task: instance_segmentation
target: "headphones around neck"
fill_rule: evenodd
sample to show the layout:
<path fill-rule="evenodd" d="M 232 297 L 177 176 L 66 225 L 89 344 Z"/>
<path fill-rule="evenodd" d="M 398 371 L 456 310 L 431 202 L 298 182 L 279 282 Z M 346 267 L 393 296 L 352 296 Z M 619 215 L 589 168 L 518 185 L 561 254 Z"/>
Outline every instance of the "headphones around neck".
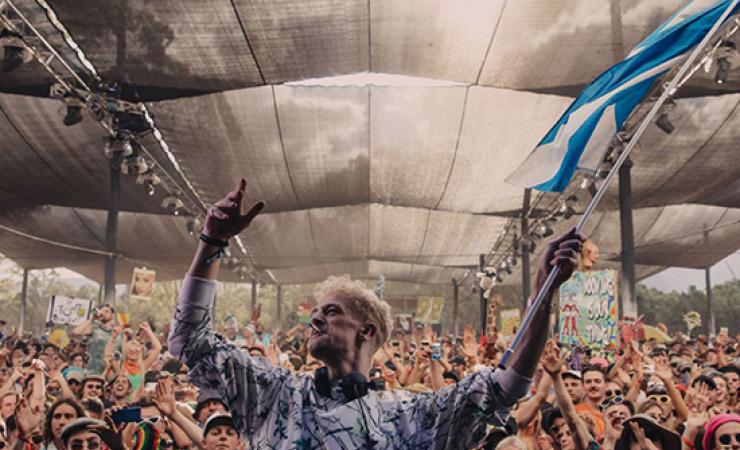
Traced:
<path fill-rule="evenodd" d="M 374 384 L 368 382 L 366 377 L 360 373 L 356 372 L 352 372 L 344 376 L 340 382 L 342 392 L 346 398 L 350 401 L 360 398 L 367 395 L 368 391 L 375 388 Z M 331 389 L 331 381 L 329 377 L 329 369 L 326 367 L 321 367 L 315 370 L 314 375 L 317 390 L 319 394 L 325 397 L 330 397 Z"/>

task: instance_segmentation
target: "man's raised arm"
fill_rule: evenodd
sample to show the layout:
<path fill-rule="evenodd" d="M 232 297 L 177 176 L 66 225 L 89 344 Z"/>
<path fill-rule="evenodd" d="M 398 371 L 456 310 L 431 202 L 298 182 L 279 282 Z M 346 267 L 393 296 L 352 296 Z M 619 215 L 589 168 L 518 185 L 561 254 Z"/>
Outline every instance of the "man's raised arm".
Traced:
<path fill-rule="evenodd" d="M 241 214 L 241 206 L 247 181 L 241 179 L 235 189 L 208 210 L 200 242 L 188 274 L 184 280 L 173 319 L 168 342 L 170 352 L 191 367 L 201 353 L 209 349 L 209 339 L 213 334 L 210 322 L 210 314 L 216 287 L 216 282 L 221 256 L 230 239 L 245 229 L 264 207 L 264 202 L 258 202 L 245 214 Z"/>

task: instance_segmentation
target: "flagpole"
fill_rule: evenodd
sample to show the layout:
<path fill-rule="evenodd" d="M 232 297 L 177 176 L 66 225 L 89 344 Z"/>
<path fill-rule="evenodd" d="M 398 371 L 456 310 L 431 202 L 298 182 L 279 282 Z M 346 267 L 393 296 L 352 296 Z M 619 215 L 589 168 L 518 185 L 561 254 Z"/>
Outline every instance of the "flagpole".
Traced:
<path fill-rule="evenodd" d="M 726 19 L 737 5 L 740 0 L 733 0 L 679 69 L 645 117 L 631 138 L 588 205 L 584 213 L 575 228 L 576 232 L 580 233 L 602 198 L 614 176 L 629 156 L 638 141 L 661 107 L 673 92 L 681 79 Z M 556 266 L 549 274 L 543 286 L 539 289 L 518 330 L 510 346 L 503 355 L 499 365 L 505 368 L 512 355 L 516 350 L 536 311 L 540 308 L 547 292 L 551 289 L 560 269 Z"/>

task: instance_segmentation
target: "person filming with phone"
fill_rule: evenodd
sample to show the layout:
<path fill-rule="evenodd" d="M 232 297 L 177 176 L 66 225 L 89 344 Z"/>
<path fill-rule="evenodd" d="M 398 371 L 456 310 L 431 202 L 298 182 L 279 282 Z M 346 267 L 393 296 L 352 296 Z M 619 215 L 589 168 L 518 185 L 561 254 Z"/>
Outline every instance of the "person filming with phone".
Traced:
<path fill-rule="evenodd" d="M 104 352 L 109 340 L 112 336 L 115 325 L 115 309 L 109 304 L 102 304 L 95 310 L 92 318 L 84 322 L 72 329 L 72 334 L 76 336 L 89 336 L 88 353 L 89 358 L 86 367 L 88 374 L 102 374 L 104 370 L 105 366 Z M 116 344 L 116 351 L 120 351 L 120 336 Z"/>
<path fill-rule="evenodd" d="M 387 340 L 391 331 L 390 307 L 362 284 L 347 277 L 329 277 L 316 292 L 317 303 L 311 314 L 311 332 L 307 345 L 311 355 L 326 365 L 312 373 L 293 373 L 286 369 L 274 366 L 265 358 L 253 357 L 230 344 L 214 332 L 211 321 L 220 257 L 231 238 L 245 230 L 265 206 L 259 201 L 243 215 L 241 207 L 247 182 L 242 179 L 235 189 L 209 209 L 196 254 L 182 287 L 169 334 L 169 351 L 191 368 L 190 379 L 200 388 L 215 392 L 228 407 L 238 431 L 249 440 L 250 448 L 286 449 L 291 448 L 333 449 L 356 448 L 392 449 L 397 448 L 472 448 L 484 439 L 487 423 L 493 420 L 495 411 L 508 408 L 526 394 L 546 340 L 552 295 L 573 272 L 582 243 L 580 236 L 572 232 L 552 242 L 546 252 L 537 277 L 538 286 L 542 285 L 550 270 L 559 266 L 558 278 L 506 368 L 488 368 L 471 374 L 459 382 L 438 391 L 418 395 L 372 390 L 367 378 L 373 363 L 373 355 Z"/>

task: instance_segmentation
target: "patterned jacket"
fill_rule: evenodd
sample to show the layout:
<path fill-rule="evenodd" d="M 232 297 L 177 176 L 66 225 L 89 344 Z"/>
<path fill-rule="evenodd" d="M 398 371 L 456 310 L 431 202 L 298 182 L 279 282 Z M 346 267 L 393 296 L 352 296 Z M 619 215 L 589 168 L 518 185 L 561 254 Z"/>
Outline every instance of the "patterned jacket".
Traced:
<path fill-rule="evenodd" d="M 230 344 L 213 331 L 210 320 L 216 282 L 190 277 L 184 281 L 169 335 L 169 351 L 191 368 L 190 377 L 199 388 L 216 392 L 229 408 L 241 433 L 250 443 L 252 449 L 316 449 L 337 450 L 371 448 L 376 450 L 395 449 L 467 449 L 475 447 L 486 435 L 487 425 L 495 419 L 496 414 L 507 410 L 528 391 L 531 381 L 510 369 L 496 370 L 489 368 L 473 373 L 458 383 L 436 392 L 415 394 L 400 390 L 390 391 L 373 391 L 357 400 L 348 401 L 337 382 L 332 383 L 331 395 L 327 398 L 319 394 L 312 374 L 293 372 L 274 366 L 265 358 L 251 356 Z"/>

